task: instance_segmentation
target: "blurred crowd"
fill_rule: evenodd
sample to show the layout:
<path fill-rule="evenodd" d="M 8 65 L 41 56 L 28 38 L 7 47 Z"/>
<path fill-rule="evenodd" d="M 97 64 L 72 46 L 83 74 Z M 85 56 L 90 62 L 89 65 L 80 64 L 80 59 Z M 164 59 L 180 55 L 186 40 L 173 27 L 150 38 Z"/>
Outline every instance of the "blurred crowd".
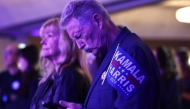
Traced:
<path fill-rule="evenodd" d="M 34 45 L 29 45 L 23 49 L 19 49 L 17 44 L 10 44 L 4 51 L 4 55 L 3 53 L 4 59 L 4 63 L 6 67 L 6 70 L 2 71 L 0 74 L 0 109 L 29 109 L 32 98 L 33 97 L 38 86 L 38 82 L 40 77 L 41 77 L 38 66 L 39 54 L 38 48 Z"/>
<path fill-rule="evenodd" d="M 40 74 L 39 61 L 39 53 L 38 48 L 34 45 L 28 45 L 23 49 L 19 49 L 16 44 L 10 44 L 4 51 L 4 63 L 7 69 L 0 73 L 0 109 L 29 109 L 33 97 L 38 87 L 39 80 L 43 76 Z M 190 109 L 190 70 L 189 53 L 189 49 L 186 47 L 181 47 L 176 50 L 172 48 L 165 46 L 160 46 L 153 50 L 154 53 L 160 69 L 160 89 L 161 94 L 160 99 L 160 109 Z M 88 65 L 88 69 L 92 77 L 94 77 L 99 65 L 101 59 L 99 59 L 95 56 L 89 53 L 88 52 L 86 61 Z"/>
<path fill-rule="evenodd" d="M 190 70 L 189 55 L 189 51 L 187 47 L 180 47 L 179 49 L 175 50 L 169 47 L 164 46 L 160 46 L 155 49 L 154 52 L 156 58 L 160 69 L 161 83 L 160 82 L 161 90 L 161 95 L 160 100 L 161 98 L 160 105 L 160 109 L 190 109 Z"/>

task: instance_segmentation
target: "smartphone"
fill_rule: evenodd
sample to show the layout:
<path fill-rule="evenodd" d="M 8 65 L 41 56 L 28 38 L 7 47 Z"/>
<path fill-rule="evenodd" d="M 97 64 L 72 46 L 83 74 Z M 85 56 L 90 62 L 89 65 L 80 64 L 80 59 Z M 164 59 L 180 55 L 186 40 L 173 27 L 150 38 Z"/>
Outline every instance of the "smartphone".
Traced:
<path fill-rule="evenodd" d="M 42 101 L 43 108 L 44 107 L 51 109 L 66 109 L 66 107 L 64 107 L 57 103 L 55 103 L 48 101 Z"/>

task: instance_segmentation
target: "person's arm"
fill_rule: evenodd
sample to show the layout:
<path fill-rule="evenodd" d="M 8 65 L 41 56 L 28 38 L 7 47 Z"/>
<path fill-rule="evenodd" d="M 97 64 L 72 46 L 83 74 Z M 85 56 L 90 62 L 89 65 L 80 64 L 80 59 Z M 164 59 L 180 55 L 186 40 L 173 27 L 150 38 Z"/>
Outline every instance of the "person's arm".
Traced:
<path fill-rule="evenodd" d="M 139 89 L 132 95 L 127 100 L 123 98 L 123 96 L 118 93 L 118 96 L 114 104 L 116 108 L 123 109 L 154 109 L 152 108 L 157 109 L 157 107 L 159 103 L 159 89 L 160 91 L 159 84 L 159 74 L 156 62 L 153 57 L 153 54 L 149 54 L 152 52 L 150 50 L 146 51 L 148 49 L 145 49 L 139 46 L 134 46 L 130 47 L 130 50 L 126 50 L 128 53 L 142 68 L 148 74 L 149 78 L 145 83 L 141 85 Z"/>
<path fill-rule="evenodd" d="M 60 100 L 59 103 L 61 106 L 66 107 L 70 109 L 81 109 L 82 107 L 82 105 L 80 104 L 69 102 L 65 102 L 67 101 Z"/>
<path fill-rule="evenodd" d="M 82 105 L 83 104 L 72 103 L 74 102 L 68 102 L 61 100 L 60 99 L 59 103 L 61 106 L 66 107 L 68 108 L 66 109 L 92 109 L 92 108 L 83 108 Z M 93 109 L 96 109 L 94 107 Z M 97 109 L 99 109 L 98 107 Z"/>

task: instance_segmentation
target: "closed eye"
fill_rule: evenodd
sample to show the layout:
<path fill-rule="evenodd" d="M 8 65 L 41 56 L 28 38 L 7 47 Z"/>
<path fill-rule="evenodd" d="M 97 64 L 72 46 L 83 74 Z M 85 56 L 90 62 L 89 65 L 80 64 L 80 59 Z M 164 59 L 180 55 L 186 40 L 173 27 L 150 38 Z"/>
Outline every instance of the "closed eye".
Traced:
<path fill-rule="evenodd" d="M 48 37 L 52 37 L 52 35 L 48 35 Z"/>
<path fill-rule="evenodd" d="M 53 35 L 52 34 L 48 34 L 48 37 L 53 37 Z"/>
<path fill-rule="evenodd" d="M 75 38 L 78 39 L 81 37 L 81 33 L 80 35 L 76 35 Z"/>

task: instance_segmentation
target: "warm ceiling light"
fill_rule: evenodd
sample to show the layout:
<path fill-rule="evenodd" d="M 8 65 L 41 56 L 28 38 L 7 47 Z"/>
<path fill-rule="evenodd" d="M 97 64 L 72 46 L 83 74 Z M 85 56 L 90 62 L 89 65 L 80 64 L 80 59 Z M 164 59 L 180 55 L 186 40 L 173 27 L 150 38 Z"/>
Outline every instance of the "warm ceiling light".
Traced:
<path fill-rule="evenodd" d="M 181 8 L 176 11 L 176 19 L 180 22 L 186 23 L 190 23 L 190 6 L 182 8 Z"/>

